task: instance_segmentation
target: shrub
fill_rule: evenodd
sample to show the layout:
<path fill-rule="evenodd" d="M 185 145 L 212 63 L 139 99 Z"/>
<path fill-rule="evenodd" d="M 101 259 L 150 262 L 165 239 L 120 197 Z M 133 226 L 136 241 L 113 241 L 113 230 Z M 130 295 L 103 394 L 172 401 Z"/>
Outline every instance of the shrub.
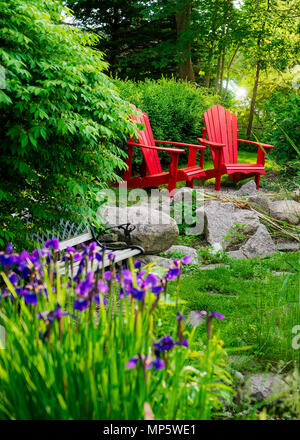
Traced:
<path fill-rule="evenodd" d="M 155 419 L 210 419 L 213 409 L 222 407 L 222 400 L 230 395 L 230 377 L 227 372 L 222 344 L 212 333 L 212 319 L 223 319 L 223 315 L 201 311 L 199 317 L 206 316 L 208 340 L 207 348 L 199 352 L 199 342 L 193 343 L 194 330 L 187 330 L 184 325 L 184 317 L 179 313 L 170 327 L 168 335 L 161 334 L 157 316 L 163 313 L 167 303 L 174 307 L 178 302 L 178 291 L 182 265 L 190 261 L 189 256 L 175 262 L 161 279 L 149 267 L 141 268 L 139 263 L 131 264 L 131 270 L 123 270 L 119 276 L 116 272 L 113 254 L 109 255 L 111 264 L 108 271 L 87 272 L 87 262 L 95 266 L 103 257 L 92 243 L 79 254 L 74 248 L 68 248 L 64 257 L 66 268 L 65 274 L 60 276 L 57 258 L 58 241 L 54 239 L 47 242 L 45 249 L 28 253 L 15 254 L 10 246 L 0 254 L 0 263 L 6 272 L 1 272 L 7 286 L 0 294 L 0 323 L 6 328 L 6 349 L 2 351 L 0 358 L 0 419 L 142 419 L 153 412 Z M 177 279 L 176 302 L 167 295 L 167 285 Z M 75 261 L 80 261 L 78 272 L 72 280 L 68 279 L 69 268 L 74 268 Z"/>
<path fill-rule="evenodd" d="M 299 156 L 293 145 L 299 146 L 300 134 L 299 114 L 300 98 L 298 91 L 293 91 L 287 94 L 278 92 L 273 94 L 264 104 L 264 115 L 262 120 L 264 127 L 263 136 L 262 140 L 275 146 L 275 148 L 272 153 L 280 164 L 285 164 L 289 161 L 295 159 L 299 160 Z"/>
<path fill-rule="evenodd" d="M 148 114 L 155 139 L 192 143 L 198 143 L 196 138 L 202 136 L 202 127 L 204 127 L 203 114 L 209 107 L 220 102 L 220 97 L 211 95 L 206 89 L 195 86 L 188 82 L 180 81 L 173 79 L 162 78 L 156 81 L 149 79 L 139 82 L 115 80 L 115 82 L 119 89 L 121 97 L 133 104 Z M 134 158 L 135 164 L 140 164 L 142 160 L 142 155 L 136 148 Z M 159 156 L 164 163 L 168 163 L 169 158 L 168 154 L 163 153 Z M 187 153 L 184 158 L 187 160 Z M 184 159 L 180 156 L 181 161 Z"/>
<path fill-rule="evenodd" d="M 79 216 L 83 212 L 88 213 L 81 200 L 75 197 L 79 193 L 85 193 L 87 197 L 101 187 L 118 178 L 115 169 L 124 167 L 122 150 L 117 147 L 118 140 L 128 138 L 128 133 L 132 131 L 132 124 L 128 121 L 129 107 L 119 97 L 115 87 L 103 72 L 106 66 L 101 53 L 91 49 L 97 38 L 94 34 L 87 34 L 75 27 L 62 23 L 69 13 L 59 0 L 10 0 L 0 3 L 0 66 L 5 75 L 0 91 L 0 124 L 1 146 L 0 176 L 0 221 L 2 225 L 0 233 L 0 245 L 10 240 L 21 245 L 23 240 L 33 227 L 43 229 L 52 221 L 73 215 Z"/>

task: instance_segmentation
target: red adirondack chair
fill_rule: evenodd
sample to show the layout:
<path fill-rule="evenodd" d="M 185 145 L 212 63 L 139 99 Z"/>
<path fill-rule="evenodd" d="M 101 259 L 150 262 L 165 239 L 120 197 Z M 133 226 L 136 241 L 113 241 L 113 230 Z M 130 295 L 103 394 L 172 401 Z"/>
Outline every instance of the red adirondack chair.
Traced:
<path fill-rule="evenodd" d="M 204 173 L 203 167 L 204 153 L 205 146 L 196 145 L 184 143 L 155 140 L 152 131 L 148 116 L 143 112 L 132 105 L 134 109 L 141 113 L 141 115 L 135 116 L 131 113 L 130 118 L 140 124 L 144 124 L 144 130 L 138 130 L 138 142 L 134 142 L 133 137 L 127 142 L 128 148 L 128 157 L 126 163 L 128 167 L 124 174 L 123 180 L 126 181 L 129 188 L 142 188 L 167 184 L 169 192 L 176 188 L 176 182 L 186 181 L 186 186 L 193 187 L 193 180 Z M 143 162 L 141 167 L 140 176 L 136 177 L 131 177 L 133 150 L 134 146 L 140 148 L 143 155 Z M 189 148 L 188 166 L 185 168 L 178 169 L 179 154 L 185 152 L 184 149 L 157 147 L 156 143 L 163 144 L 169 144 Z M 163 172 L 158 155 L 158 151 L 164 151 L 169 153 L 170 157 L 170 164 L 168 172 Z M 199 166 L 196 163 L 197 150 L 201 151 Z"/>
<path fill-rule="evenodd" d="M 229 175 L 230 180 L 238 181 L 246 178 L 255 176 L 255 180 L 258 190 L 259 188 L 260 176 L 265 173 L 264 165 L 265 161 L 265 155 L 273 146 L 252 141 L 237 139 L 237 116 L 219 105 L 215 105 L 204 113 L 205 128 L 203 131 L 202 138 L 197 139 L 201 145 L 208 145 L 210 146 L 214 167 L 214 169 L 205 170 L 205 179 L 209 179 L 215 177 L 215 190 L 220 190 L 220 186 L 221 176 L 225 174 Z M 257 160 L 255 164 L 238 163 L 238 145 L 240 142 L 258 146 Z"/>

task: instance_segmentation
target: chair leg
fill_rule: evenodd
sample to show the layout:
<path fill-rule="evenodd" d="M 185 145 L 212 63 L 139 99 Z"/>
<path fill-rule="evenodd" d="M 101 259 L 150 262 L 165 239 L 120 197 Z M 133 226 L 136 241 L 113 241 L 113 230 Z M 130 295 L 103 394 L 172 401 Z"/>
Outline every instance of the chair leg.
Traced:
<path fill-rule="evenodd" d="M 256 187 L 258 191 L 259 189 L 260 179 L 260 175 L 259 174 L 255 176 Z"/>
<path fill-rule="evenodd" d="M 194 179 L 193 179 L 189 181 L 186 181 L 186 187 L 192 188 L 193 190 L 194 184 Z"/>
<path fill-rule="evenodd" d="M 220 190 L 221 176 L 221 174 L 218 174 L 215 179 L 215 190 L 218 191 Z"/>

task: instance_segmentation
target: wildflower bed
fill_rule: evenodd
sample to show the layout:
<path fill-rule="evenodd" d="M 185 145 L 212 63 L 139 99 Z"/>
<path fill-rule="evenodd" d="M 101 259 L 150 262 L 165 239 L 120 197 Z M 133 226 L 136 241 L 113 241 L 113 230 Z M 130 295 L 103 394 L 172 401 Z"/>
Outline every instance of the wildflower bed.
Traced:
<path fill-rule="evenodd" d="M 202 341 L 195 337 L 195 328 L 185 326 L 179 297 L 182 266 L 192 261 L 190 257 L 176 259 L 165 274 L 159 276 L 149 267 L 142 268 L 140 262 L 130 262 L 130 269 L 117 273 L 114 261 L 114 253 L 110 254 L 110 269 L 105 271 L 101 266 L 102 255 L 96 252 L 94 242 L 84 248 L 81 253 L 72 248 L 67 249 L 63 259 L 67 267 L 79 259 L 79 270 L 72 279 L 59 275 L 58 256 L 58 241 L 54 239 L 45 243 L 45 248 L 30 254 L 24 251 L 17 255 L 10 244 L 0 255 L 4 283 L 1 290 L 0 309 L 0 324 L 4 327 L 6 335 L 6 347 L 0 351 L 0 419 L 152 419 L 210 419 L 215 411 L 219 410 L 231 393 L 231 379 L 226 367 L 226 355 L 221 342 L 212 332 L 213 319 L 224 319 L 222 314 L 205 310 L 198 313 L 199 323 L 205 318 L 207 332 Z M 170 306 L 177 312 L 164 334 L 160 325 L 160 318 Z M 175 287 L 173 300 L 168 294 L 167 289 L 173 283 Z M 95 272 L 87 272 L 88 261 L 94 261 Z"/>

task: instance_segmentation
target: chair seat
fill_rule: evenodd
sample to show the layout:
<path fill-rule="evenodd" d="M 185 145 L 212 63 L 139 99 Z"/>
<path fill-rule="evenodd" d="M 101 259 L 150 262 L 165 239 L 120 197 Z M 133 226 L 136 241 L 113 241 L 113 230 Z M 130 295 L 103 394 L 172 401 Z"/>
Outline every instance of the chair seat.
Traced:
<path fill-rule="evenodd" d="M 199 166 L 190 166 L 192 167 L 188 167 L 179 169 L 177 173 L 179 177 L 183 179 L 189 181 L 195 178 L 197 178 L 201 175 L 204 174 L 204 169 Z"/>

